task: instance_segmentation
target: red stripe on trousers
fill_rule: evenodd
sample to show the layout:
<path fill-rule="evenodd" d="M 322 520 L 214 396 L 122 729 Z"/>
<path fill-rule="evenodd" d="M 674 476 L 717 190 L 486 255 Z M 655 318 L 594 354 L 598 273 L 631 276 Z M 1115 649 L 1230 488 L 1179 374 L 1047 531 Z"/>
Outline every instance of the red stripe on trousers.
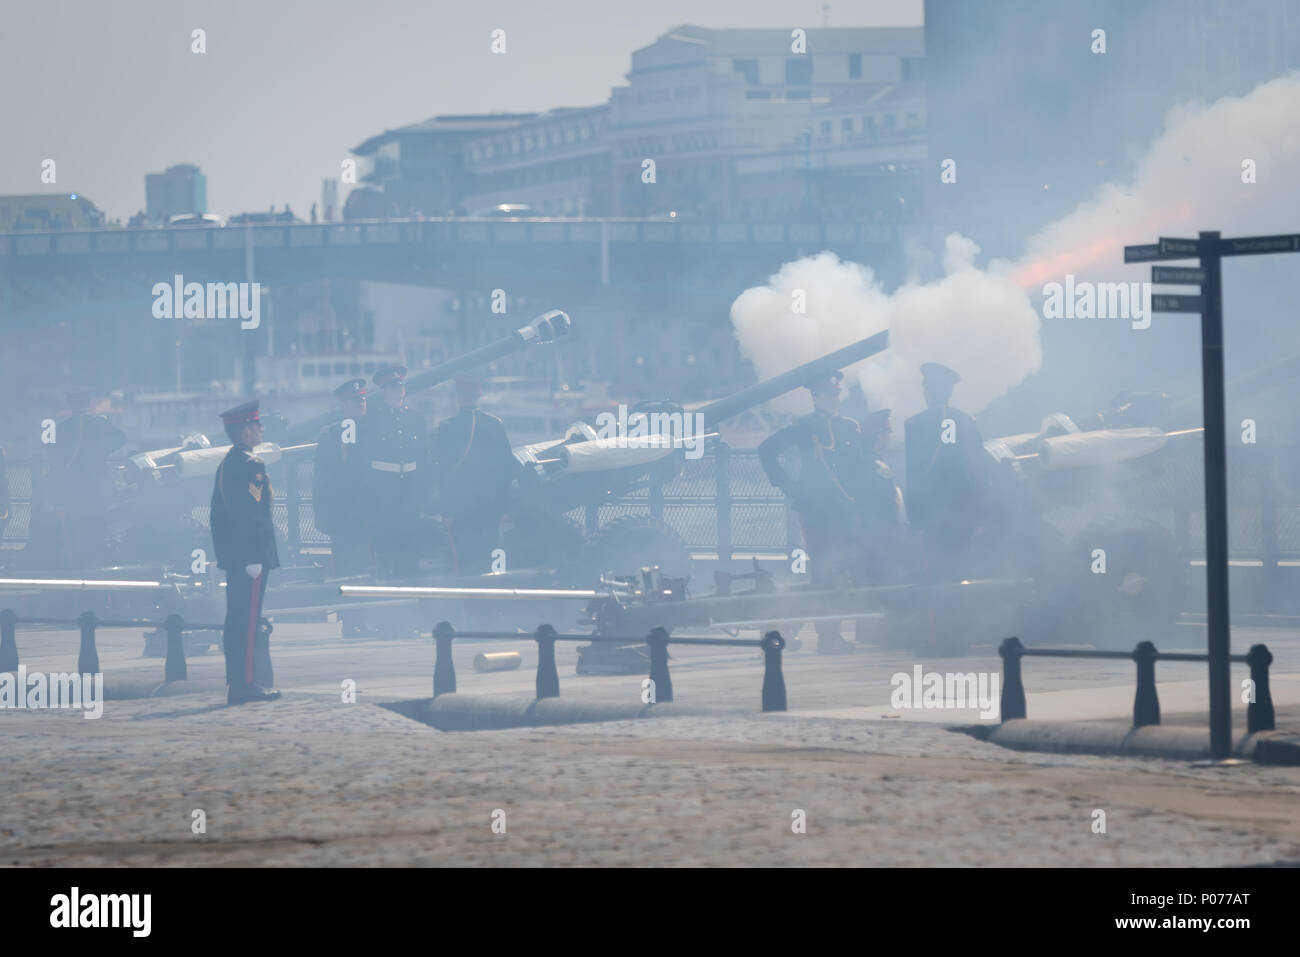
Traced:
<path fill-rule="evenodd" d="M 258 598 L 261 573 L 253 579 L 250 597 L 250 606 L 246 646 L 246 683 L 252 685 L 254 674 L 253 660 L 254 650 L 254 642 L 258 612 Z"/>

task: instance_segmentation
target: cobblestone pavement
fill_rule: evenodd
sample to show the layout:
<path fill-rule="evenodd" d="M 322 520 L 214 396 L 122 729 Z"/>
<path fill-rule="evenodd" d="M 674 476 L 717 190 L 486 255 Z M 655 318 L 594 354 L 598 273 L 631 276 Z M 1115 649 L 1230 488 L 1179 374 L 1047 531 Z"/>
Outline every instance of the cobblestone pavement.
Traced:
<path fill-rule="evenodd" d="M 276 664 L 284 699 L 227 708 L 220 682 L 221 657 L 193 658 L 190 683 L 157 697 L 112 697 L 99 721 L 71 712 L 2 712 L 5 770 L 0 789 L 0 863 L 7 865 L 777 865 L 970 866 L 1241 865 L 1300 861 L 1300 768 L 1236 767 L 1203 768 L 1167 761 L 1011 752 L 952 731 L 933 721 L 829 719 L 799 714 L 799 701 L 823 710 L 858 703 L 840 683 L 900 666 L 864 655 L 834 662 L 792 655 L 787 675 L 794 712 L 757 714 L 758 659 L 683 653 L 673 662 L 679 702 L 714 694 L 717 714 L 519 730 L 443 733 L 397 714 L 383 702 L 428 695 L 431 653 L 428 641 L 344 644 L 315 625 L 277 629 Z M 105 672 L 116 695 L 145 694 L 161 677 L 161 661 L 139 658 L 139 634 L 105 632 L 100 643 Z M 75 661 L 76 635 L 48 632 L 20 638 L 27 668 L 65 669 Z M 635 678 L 575 678 L 569 650 L 561 660 L 562 694 L 616 700 L 637 689 Z M 532 671 L 477 675 L 468 661 L 479 647 L 457 652 L 462 691 L 513 692 L 532 687 Z M 343 704 L 339 675 L 356 677 L 361 703 Z M 206 834 L 191 833 L 193 810 L 206 813 Z M 806 834 L 792 833 L 795 811 L 806 814 Z M 504 811 L 506 834 L 493 833 L 493 813 Z M 1105 811 L 1106 833 L 1092 832 L 1096 810 Z M 1044 672 L 1044 683 L 1069 681 Z"/>

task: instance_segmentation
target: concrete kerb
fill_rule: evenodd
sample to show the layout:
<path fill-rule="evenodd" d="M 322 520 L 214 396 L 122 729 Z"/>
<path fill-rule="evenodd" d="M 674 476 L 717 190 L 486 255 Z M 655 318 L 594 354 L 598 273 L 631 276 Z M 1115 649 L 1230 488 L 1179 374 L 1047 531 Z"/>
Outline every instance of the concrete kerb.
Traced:
<path fill-rule="evenodd" d="M 536 698 L 512 696 L 482 696 L 448 693 L 433 698 L 390 705 L 394 710 L 444 731 L 466 731 L 626 720 L 642 718 L 708 714 L 707 710 L 671 703 L 646 704 L 586 702 L 560 698 Z"/>
<path fill-rule="evenodd" d="M 1029 719 L 1013 719 L 998 725 L 978 725 L 954 729 L 1010 749 L 1065 753 L 1117 754 L 1187 761 L 1208 759 L 1212 756 L 1208 730 L 1157 725 L 1136 727 L 1120 722 L 1054 722 Z M 1300 735 L 1279 731 L 1265 731 L 1240 736 L 1234 748 L 1233 756 L 1274 765 L 1300 765 Z"/>

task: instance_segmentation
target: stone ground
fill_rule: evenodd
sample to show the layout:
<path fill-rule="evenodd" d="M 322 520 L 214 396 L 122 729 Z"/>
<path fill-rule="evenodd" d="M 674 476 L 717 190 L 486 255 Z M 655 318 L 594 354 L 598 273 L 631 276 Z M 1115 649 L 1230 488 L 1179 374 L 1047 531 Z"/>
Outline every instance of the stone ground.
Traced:
<path fill-rule="evenodd" d="M 447 734 L 402 716 L 384 705 L 431 693 L 431 640 L 342 642 L 336 624 L 280 624 L 272 644 L 282 701 L 227 708 L 220 655 L 190 658 L 190 681 L 146 698 L 161 683 L 162 661 L 140 657 L 140 632 L 104 629 L 98 643 L 110 697 L 99 721 L 71 712 L 3 711 L 5 775 L 0 780 L 0 865 L 116 865 L 513 865 L 1218 866 L 1300 862 L 1300 768 L 1203 767 L 1163 760 L 1012 752 L 946 728 L 979 720 L 976 713 L 896 710 L 890 704 L 890 676 L 918 664 L 908 653 L 870 649 L 842 659 L 786 654 L 791 712 L 763 715 L 757 708 L 763 666 L 755 650 L 674 649 L 673 676 L 678 703 L 709 706 L 706 716 Z M 1054 717 L 1075 708 L 1095 717 L 1122 716 L 1132 705 L 1132 664 L 1041 659 L 1025 665 L 1030 717 Z M 465 643 L 456 647 L 461 692 L 515 695 L 532 689 L 536 656 L 527 642 Z M 1266 640 L 1273 652 L 1280 727 L 1300 730 L 1300 633 L 1236 629 L 1235 646 Z M 610 702 L 641 695 L 638 677 L 577 677 L 572 646 L 560 647 L 561 695 Z M 67 631 L 20 629 L 19 646 L 28 671 L 74 668 L 78 637 Z M 1180 702 L 1194 685 L 1204 699 L 1203 666 L 1160 665 L 1162 702 Z M 484 675 L 471 667 L 476 651 L 512 649 L 525 654 L 522 670 Z M 969 658 L 919 661 L 927 671 L 999 670 L 992 648 L 976 648 Z M 342 703 L 342 680 L 357 681 L 358 704 Z M 192 810 L 206 812 L 206 834 L 191 833 Z M 791 833 L 794 811 L 806 812 L 807 834 Z M 1091 831 L 1096 809 L 1106 813 L 1106 834 Z M 491 829 L 496 810 L 504 811 L 506 834 Z M 1168 707 L 1170 723 L 1197 719 Z M 1189 627 L 1187 649 L 1204 639 Z"/>

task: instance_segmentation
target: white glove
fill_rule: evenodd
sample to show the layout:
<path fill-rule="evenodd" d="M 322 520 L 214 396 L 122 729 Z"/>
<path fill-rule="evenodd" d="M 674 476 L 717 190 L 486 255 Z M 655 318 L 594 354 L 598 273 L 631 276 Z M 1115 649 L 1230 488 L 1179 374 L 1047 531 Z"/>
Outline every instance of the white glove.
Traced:
<path fill-rule="evenodd" d="M 257 563 L 259 564 L 251 564 L 247 565 L 245 570 L 249 577 L 254 579 L 261 575 L 263 568 L 263 564 Z"/>

